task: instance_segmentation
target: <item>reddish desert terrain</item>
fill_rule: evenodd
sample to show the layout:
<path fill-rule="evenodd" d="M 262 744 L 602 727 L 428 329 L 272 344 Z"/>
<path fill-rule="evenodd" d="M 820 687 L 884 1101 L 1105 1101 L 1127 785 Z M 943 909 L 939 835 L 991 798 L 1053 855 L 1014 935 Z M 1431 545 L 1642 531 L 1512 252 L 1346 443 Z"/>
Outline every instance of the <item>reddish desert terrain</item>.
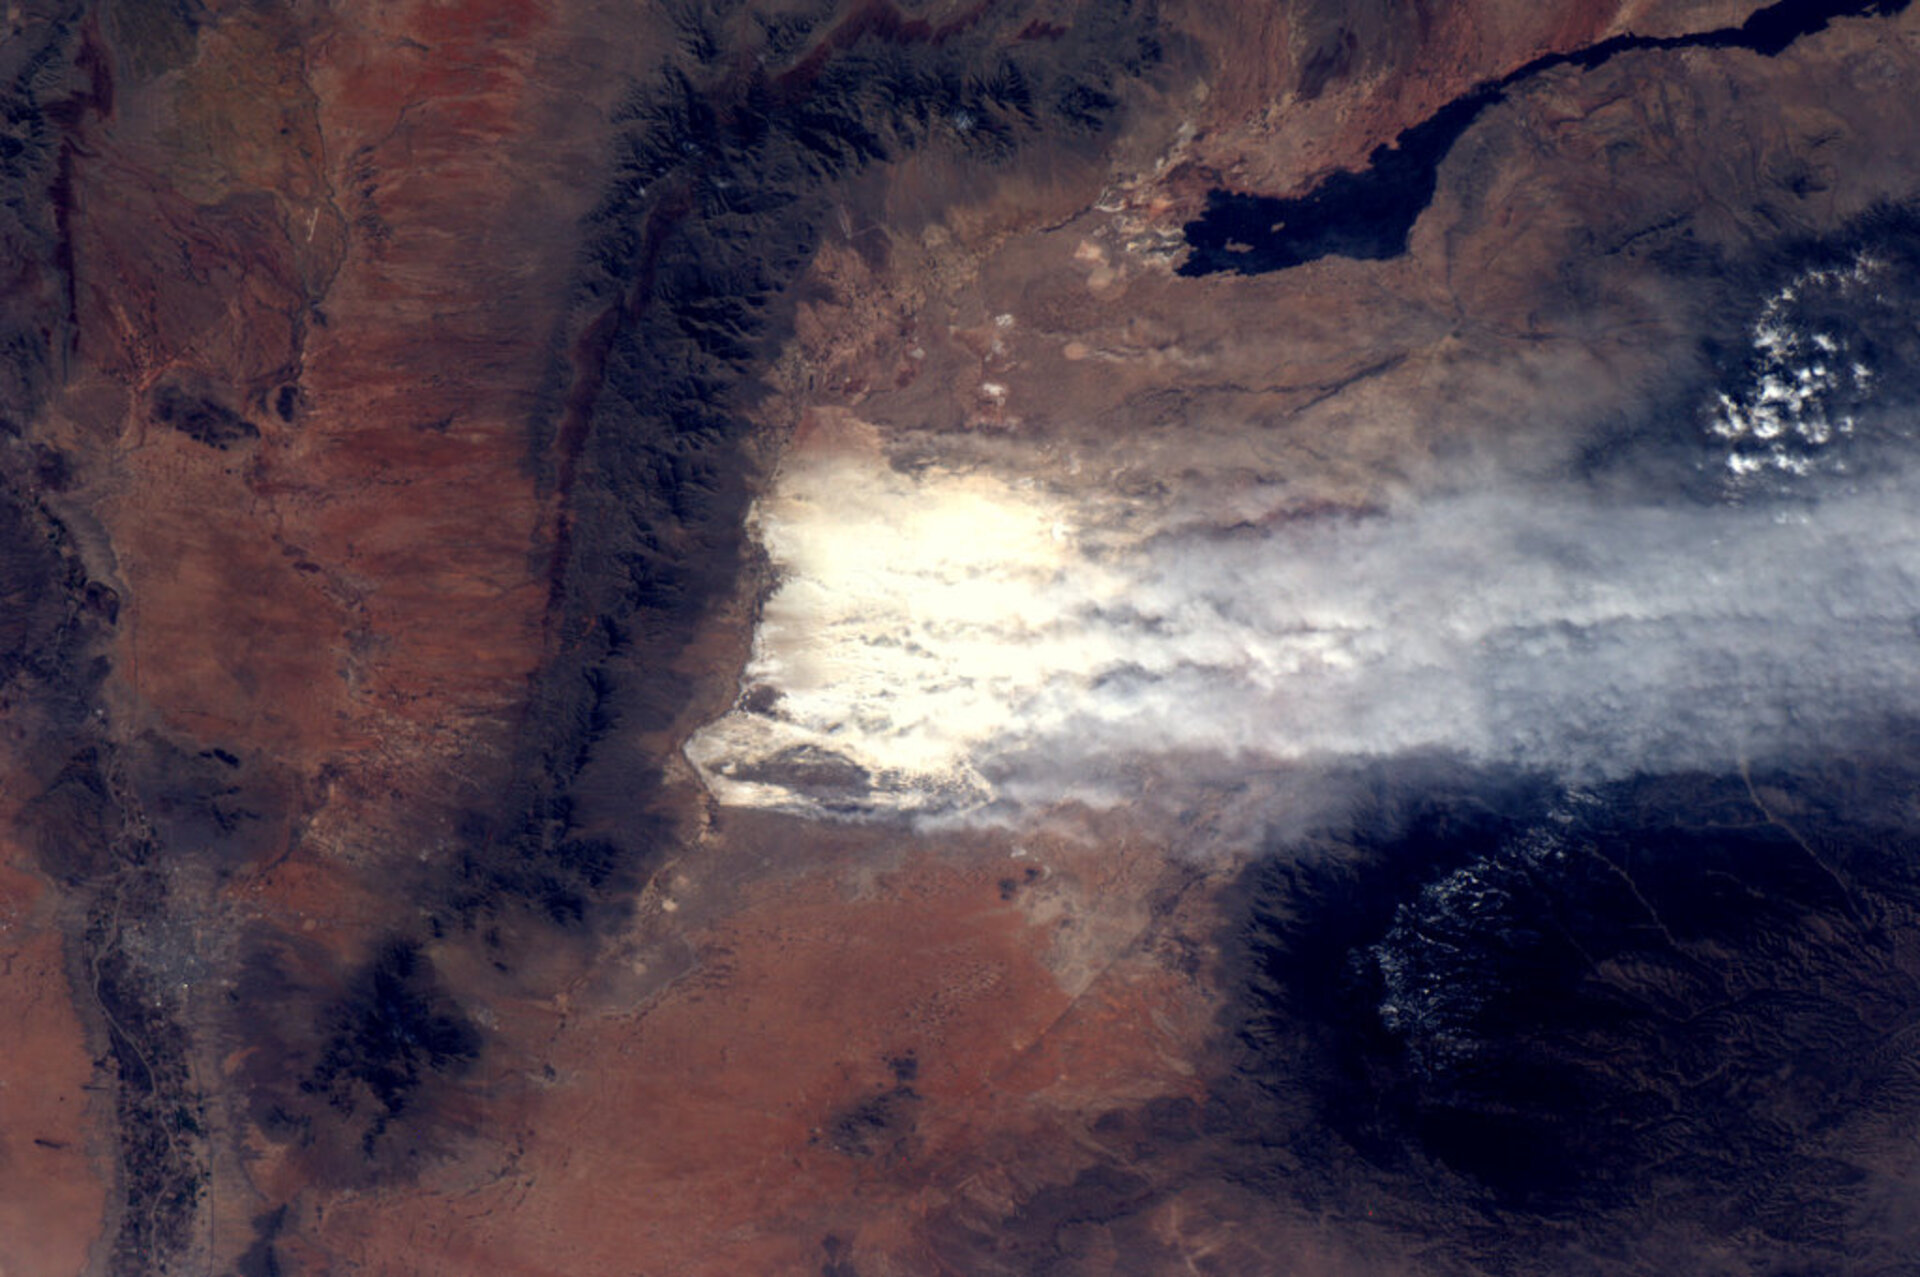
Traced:
<path fill-rule="evenodd" d="M 1784 235 L 1818 236 L 1913 192 L 1920 137 L 1884 100 L 1920 68 L 1920 20 L 1904 12 L 1840 18 L 1775 56 L 1691 45 L 1550 68 L 1510 89 L 1450 151 L 1402 253 L 1247 276 L 1176 273 L 1211 190 L 1296 197 L 1487 82 L 1618 36 L 1678 39 L 1740 26 L 1757 5 L 1699 0 L 1422 5 L 998 2 L 695 5 L 554 0 L 257 5 L 38 1 L 8 13 L 20 156 L 9 171 L 0 644 L 0 1274 L 886 1274 L 1480 1271 L 1419 1231 L 1453 1205 L 1351 1179 L 1315 1198 L 1247 1151 L 1233 1061 L 1257 783 L 1117 772 L 1124 802 L 1049 802 L 993 823 L 841 820 L 719 802 L 681 748 L 734 706 L 778 572 L 748 528 L 751 503 L 812 457 L 857 456 L 876 469 L 1002 467 L 1075 501 L 1134 500 L 1177 478 L 1230 503 L 1284 487 L 1259 520 L 1368 510 L 1470 446 L 1570 456 L 1572 428 L 1537 405 L 1593 404 L 1581 427 L 1672 392 L 1671 353 L 1720 295 L 1646 255 L 1681 232 L 1730 259 Z"/>

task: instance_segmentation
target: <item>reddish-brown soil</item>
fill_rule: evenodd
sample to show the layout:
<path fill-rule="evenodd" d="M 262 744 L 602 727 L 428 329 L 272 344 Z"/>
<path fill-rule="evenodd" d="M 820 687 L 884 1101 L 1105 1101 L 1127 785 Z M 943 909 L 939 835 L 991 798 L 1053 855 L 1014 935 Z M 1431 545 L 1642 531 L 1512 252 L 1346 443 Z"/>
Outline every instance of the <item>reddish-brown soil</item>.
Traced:
<path fill-rule="evenodd" d="M 1097 1173 L 1143 1176 L 1132 1225 L 1063 1212 L 1054 1239 L 1071 1272 L 1266 1272 L 1281 1247 L 1299 1271 L 1393 1272 L 1404 1256 L 1353 1221 L 1290 1215 L 1218 1181 L 1187 1190 L 1138 1115 L 1202 1101 L 1222 1027 L 1221 892 L 1253 847 L 1208 840 L 1231 795 L 1179 812 L 1070 813 L 1054 833 L 914 833 L 718 809 L 677 759 L 685 735 L 732 700 L 764 574 L 750 553 L 671 625 L 569 613 L 579 524 L 639 517 L 572 489 L 613 326 L 646 318 L 644 290 L 583 302 L 588 212 L 634 177 L 613 154 L 622 101 L 692 43 L 668 5 L 427 0 L 332 8 L 214 5 L 196 28 L 105 4 L 79 27 L 112 88 L 72 72 L 65 115 L 66 353 L 19 438 L 67 467 L 33 494 L 117 619 L 64 659 L 80 710 L 26 676 L 8 703 L 0 823 L 0 1277 L 139 1271 L 111 1253 L 126 1191 L 106 1007 L 88 986 L 90 917 L 140 903 L 200 1113 L 175 1127 L 200 1176 L 165 1271 L 315 1274 L 846 1274 L 982 1272 L 1005 1220 Z M 1040 144 L 995 168 L 917 152 L 834 184 L 814 250 L 784 288 L 776 356 L 755 367 L 732 484 L 761 483 L 783 451 L 845 444 L 979 456 L 1095 457 L 1116 491 L 1175 470 L 1234 487 L 1284 473 L 1315 503 L 1358 507 L 1467 436 L 1531 437 L 1501 406 L 1546 382 L 1574 397 L 1651 377 L 1681 306 L 1651 275 L 1605 264 L 1569 284 L 1555 264 L 1728 186 L 1749 193 L 1815 135 L 1845 136 L 1806 227 L 1833 225 L 1874 203 L 1920 146 L 1851 70 L 1875 42 L 1846 31 L 1774 62 L 1703 56 L 1685 110 L 1730 124 L 1686 126 L 1622 66 L 1538 87 L 1485 126 L 1489 146 L 1447 173 L 1404 258 L 1327 262 L 1258 281 L 1176 279 L 1181 226 L 1214 186 L 1297 194 L 1481 81 L 1618 32 L 1679 33 L 1739 22 L 1751 4 L 1486 2 L 1405 18 L 1400 5 L 1171 3 L 1167 68 L 1100 143 Z M 616 707 L 566 741 L 609 764 L 529 821 L 558 839 L 651 820 L 650 856 L 574 918 L 470 900 L 536 800 L 543 713 L 590 684 Z M 413 945 L 481 1044 L 469 1066 L 440 1070 L 369 1127 L 371 1084 L 329 1092 L 320 1066 L 371 955 L 396 935 Z M 751 83 L 753 22 L 723 22 L 702 86 Z M 99 827 L 71 822 L 56 779 L 100 758 Z M 1701 219 L 1714 242 L 1738 243 L 1774 213 L 1732 199 Z M 606 670 L 656 641 L 665 709 Z M 914 44 L 916 28 L 862 3 L 841 34 Z M 1062 2 L 996 41 L 1045 47 L 1077 8 Z M 155 877 L 141 880 L 46 847 L 90 838 Z M 928 29 L 992 30 L 993 6 L 932 5 Z M 1626 135 L 1645 144 L 1625 195 L 1606 169 Z M 212 404 L 210 444 L 165 404 Z M 1912 70 L 1915 18 L 1904 18 L 1895 70 Z"/>
<path fill-rule="evenodd" d="M 27 873 L 9 864 L 0 867 L 0 1022 L 6 1025 L 8 1046 L 0 1060 L 0 1237 L 6 1238 L 0 1270 L 11 1277 L 81 1272 L 105 1225 L 111 1183 L 111 1134 L 92 1077 L 86 1027 L 73 1005 L 76 972 L 68 964 L 64 921 L 53 914 L 55 900 Z"/>
<path fill-rule="evenodd" d="M 464 1156 L 417 1188 L 342 1201 L 317 1222 L 310 1240 L 335 1266 L 424 1273 L 802 1272 L 844 1247 L 921 1270 L 930 1264 L 921 1222 L 962 1208 L 991 1213 L 1048 1181 L 1065 1181 L 1086 1162 L 1073 1148 L 1106 1110 L 1193 1089 L 1186 1058 L 1205 1033 L 1205 1001 L 1142 944 L 1154 921 L 1140 903 L 1167 890 L 1165 864 L 1155 848 L 1031 847 L 1020 859 L 989 843 L 914 853 L 825 842 L 701 920 L 704 865 L 660 883 L 644 929 L 675 932 L 685 968 L 663 983 L 643 969 L 651 944 L 587 985 L 538 1004 L 496 1003 L 506 1049 Z M 758 836 L 792 847 L 793 828 L 775 825 Z M 1124 901 L 1127 917 L 1102 916 Z"/>

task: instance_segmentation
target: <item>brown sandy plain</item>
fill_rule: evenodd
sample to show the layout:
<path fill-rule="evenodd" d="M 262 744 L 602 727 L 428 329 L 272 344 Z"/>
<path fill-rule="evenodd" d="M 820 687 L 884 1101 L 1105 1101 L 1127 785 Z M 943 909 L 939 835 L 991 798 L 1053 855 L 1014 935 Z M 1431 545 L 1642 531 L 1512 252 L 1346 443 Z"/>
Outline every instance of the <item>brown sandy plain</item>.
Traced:
<path fill-rule="evenodd" d="M 691 7 L 596 0 L 187 5 L 23 3 L 6 20 L 54 51 L 34 90 L 55 135 L 44 246 L 17 254 L 15 295 L 54 350 L 38 390 L 7 408 L 8 475 L 63 591 L 34 660 L 8 667 L 0 893 L 0 1273 L 497 1274 L 1432 1272 L 1405 1237 L 1269 1201 L 1195 1170 L 1223 998 L 1223 898 L 1245 856 L 1184 853 L 1234 800 L 1213 794 L 1180 811 L 1063 812 L 1042 831 L 957 833 L 814 822 L 716 807 L 676 754 L 685 736 L 732 701 L 764 575 L 746 555 L 681 629 L 643 638 L 645 676 L 682 689 L 659 714 L 616 714 L 579 767 L 575 823 L 598 837 L 628 817 L 665 831 L 573 927 L 516 904 L 449 904 L 532 766 L 547 677 L 589 681 L 609 623 L 568 608 L 580 528 L 618 515 L 583 487 L 611 332 L 648 303 L 580 288 L 581 244 L 611 185 L 629 88 L 691 64 L 715 86 L 745 75 L 772 16 L 809 19 L 794 67 L 873 42 L 963 39 L 1046 50 L 1094 4 L 716 5 L 713 56 L 687 62 Z M 1163 3 L 1153 17 L 1165 66 L 1114 91 L 1123 108 L 1090 142 L 1035 145 L 994 168 L 927 147 L 829 183 L 826 226 L 782 294 L 795 299 L 730 455 L 743 494 L 850 418 L 889 452 L 992 459 L 1011 441 L 1121 491 L 1174 471 L 1232 486 L 1289 474 L 1303 504 L 1362 505 L 1476 431 L 1541 444 L 1503 403 L 1655 386 L 1685 297 L 1595 249 L 1690 209 L 1705 240 L 1743 243 L 1768 216 L 1811 230 L 1841 224 L 1920 171 L 1920 134 L 1886 118 L 1876 85 L 1920 70 L 1920 19 L 1846 20 L 1773 60 L 1720 51 L 1624 56 L 1593 72 L 1553 72 L 1486 120 L 1450 162 L 1404 257 L 1322 263 L 1257 279 L 1177 277 L 1182 227 L 1213 186 L 1292 194 L 1489 77 L 1617 33 L 1678 34 L 1737 24 L 1754 5 L 1673 0 L 1341 6 Z M 433 973 L 411 996 L 478 1042 L 466 1063 L 401 1050 L 390 1074 L 337 1083 L 341 1016 L 396 935 Z M 1754 211 L 1779 164 L 1814 164 L 1822 178 L 1799 204 Z M 1077 1210 L 1060 1195 L 1097 1181 L 1119 1214 Z M 152 1019 L 100 988 L 103 962 Z"/>

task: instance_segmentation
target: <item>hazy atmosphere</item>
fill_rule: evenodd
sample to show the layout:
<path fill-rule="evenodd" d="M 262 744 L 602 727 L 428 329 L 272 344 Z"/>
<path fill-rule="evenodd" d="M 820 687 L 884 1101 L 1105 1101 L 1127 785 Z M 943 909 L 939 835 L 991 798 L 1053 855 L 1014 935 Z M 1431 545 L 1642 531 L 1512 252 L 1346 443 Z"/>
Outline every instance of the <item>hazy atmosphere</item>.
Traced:
<path fill-rule="evenodd" d="M 1604 475 L 1552 482 L 1480 466 L 1417 490 L 1401 487 L 1380 508 L 1291 518 L 1240 493 L 1219 525 L 1201 521 L 1205 493 L 1171 490 L 1152 503 L 1105 496 L 1086 482 L 1056 483 L 1039 460 L 1020 478 L 926 467 L 905 474 L 868 454 L 803 460 L 785 469 L 750 521 L 776 571 L 746 671 L 746 707 L 697 734 L 688 749 L 723 800 L 803 811 L 1007 815 L 1012 807 L 1070 799 L 1109 804 L 1131 796 L 1118 764 L 1157 759 L 1160 775 L 1245 761 L 1340 764 L 1422 749 L 1547 771 L 1574 783 L 1841 752 L 1888 720 L 1920 713 L 1920 479 L 1887 440 L 1903 433 L 1898 407 L 1862 427 L 1822 400 L 1832 358 L 1799 333 L 1815 364 L 1762 370 L 1744 403 L 1722 394 L 1669 426 L 1665 447 L 1634 464 L 1635 491 Z M 1790 337 L 1770 319 L 1773 348 Z"/>
<path fill-rule="evenodd" d="M 1920 1248 L 1920 58 L 1920 5 L 1867 0 L 15 0 L 0 21 L 0 1277 L 1913 1277 Z"/>

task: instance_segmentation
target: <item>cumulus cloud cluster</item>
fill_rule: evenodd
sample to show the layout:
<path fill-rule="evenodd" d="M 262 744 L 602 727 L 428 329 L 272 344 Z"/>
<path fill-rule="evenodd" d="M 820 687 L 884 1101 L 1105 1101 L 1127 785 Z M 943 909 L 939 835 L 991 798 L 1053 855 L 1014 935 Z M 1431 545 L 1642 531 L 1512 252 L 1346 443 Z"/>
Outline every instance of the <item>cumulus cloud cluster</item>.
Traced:
<path fill-rule="evenodd" d="M 813 812 L 950 813 L 1053 801 L 1118 799 L 1128 760 L 1161 760 L 1171 767 L 1348 763 L 1423 749 L 1472 761 L 1547 768 L 1575 782 L 1842 746 L 1861 721 L 1920 711 L 1920 522 L 1909 486 L 1893 477 L 1782 503 L 1618 502 L 1582 486 L 1496 480 L 1406 498 L 1384 511 L 1216 525 L 1145 517 L 1139 508 L 982 473 L 897 472 L 873 456 L 794 464 L 756 513 L 756 529 L 783 578 L 766 607 L 740 708 L 695 736 L 688 753 L 723 801 Z"/>
<path fill-rule="evenodd" d="M 1863 303 L 1885 307 L 1887 299 L 1880 287 L 1893 267 L 1885 260 L 1862 251 L 1849 267 L 1807 270 L 1765 302 L 1752 329 L 1752 374 L 1748 387 L 1717 395 L 1718 409 L 1710 426 L 1713 436 L 1725 442 L 1725 466 L 1734 480 L 1771 472 L 1803 478 L 1835 460 L 1837 454 L 1827 446 L 1837 437 L 1853 434 L 1856 422 L 1848 406 L 1867 397 L 1875 380 L 1862 347 L 1872 344 L 1856 323 L 1837 325 L 1830 331 L 1806 323 L 1802 311 L 1825 303 L 1828 309 L 1857 315 Z"/>

